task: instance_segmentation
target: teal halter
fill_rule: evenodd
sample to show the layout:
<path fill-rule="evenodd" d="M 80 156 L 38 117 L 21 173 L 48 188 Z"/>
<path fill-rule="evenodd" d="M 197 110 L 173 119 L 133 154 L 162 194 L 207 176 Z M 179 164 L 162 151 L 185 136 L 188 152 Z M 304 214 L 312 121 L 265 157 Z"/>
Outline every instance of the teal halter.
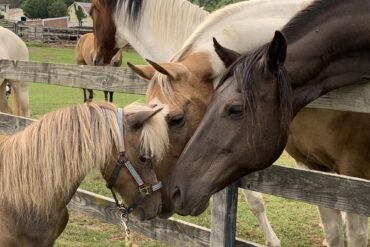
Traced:
<path fill-rule="evenodd" d="M 143 180 L 139 174 L 135 169 L 130 161 L 126 158 L 125 153 L 125 144 L 124 140 L 125 134 L 124 122 L 123 120 L 124 116 L 123 109 L 118 108 L 118 114 L 117 118 L 118 122 L 120 136 L 119 141 L 119 157 L 116 162 L 115 167 L 110 177 L 106 186 L 111 190 L 113 197 L 118 208 L 122 213 L 123 215 L 127 215 L 133 211 L 143 200 L 145 197 L 162 188 L 162 184 L 160 181 L 153 185 L 149 185 L 145 184 Z M 118 177 L 120 170 L 124 166 L 125 166 L 135 181 L 138 185 L 139 194 L 138 196 L 132 205 L 126 208 L 123 204 L 120 204 L 114 191 L 113 192 L 113 187 Z"/>

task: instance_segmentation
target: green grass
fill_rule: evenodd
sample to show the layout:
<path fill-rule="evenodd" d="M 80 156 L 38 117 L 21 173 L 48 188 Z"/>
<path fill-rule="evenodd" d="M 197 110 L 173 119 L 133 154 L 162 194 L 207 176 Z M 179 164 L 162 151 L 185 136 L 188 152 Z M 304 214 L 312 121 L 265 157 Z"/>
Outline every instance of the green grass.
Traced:
<path fill-rule="evenodd" d="M 33 44 L 29 44 L 30 56 L 30 60 L 40 62 L 58 63 L 69 64 L 75 64 L 75 48 L 65 48 L 49 47 L 45 47 Z M 123 59 L 122 66 L 126 66 L 128 61 L 134 64 L 143 64 L 144 60 L 134 51 L 123 51 Z"/>
<path fill-rule="evenodd" d="M 268 215 L 274 229 L 282 242 L 282 246 L 295 247 L 299 247 L 320 246 L 323 238 L 319 224 L 317 210 L 313 206 L 272 196 L 265 195 L 265 197 L 267 207 Z M 56 246 L 122 246 L 122 241 L 121 229 L 111 225 L 102 223 L 83 215 L 71 211 L 71 219 L 65 231 L 57 241 Z M 52 111 L 61 107 L 82 102 L 82 90 L 64 87 L 38 84 L 32 83 L 30 89 L 30 98 L 33 116 L 37 118 L 46 112 Z M 255 218 L 247 207 L 241 194 L 239 195 L 237 235 L 248 240 L 262 244 L 264 243 L 261 231 Z M 32 61 L 40 61 L 45 62 L 74 64 L 74 49 L 68 48 L 56 48 L 42 47 L 30 45 L 30 56 Z M 109 191 L 105 187 L 105 182 L 102 180 L 99 172 L 94 171 L 86 177 L 81 186 L 81 188 L 110 197 Z M 210 227 L 210 209 L 198 217 L 175 217 L 206 227 Z M 119 106 L 123 106 L 130 102 L 138 100 L 143 101 L 145 97 L 140 95 L 120 94 L 116 93 L 114 102 Z M 137 64 L 142 64 L 143 60 L 134 52 L 124 53 L 124 59 Z M 292 166 L 293 160 L 285 154 L 278 161 L 282 163 Z M 162 246 L 157 242 L 150 240 L 141 240 L 142 246 Z M 101 100 L 103 96 L 102 92 L 96 91 L 95 99 Z"/>

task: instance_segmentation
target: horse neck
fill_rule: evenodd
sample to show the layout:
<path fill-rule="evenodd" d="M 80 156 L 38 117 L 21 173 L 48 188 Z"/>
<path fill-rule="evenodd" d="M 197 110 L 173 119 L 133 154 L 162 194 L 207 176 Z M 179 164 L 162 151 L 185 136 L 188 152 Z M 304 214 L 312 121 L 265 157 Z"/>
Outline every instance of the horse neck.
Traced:
<path fill-rule="evenodd" d="M 322 95 L 327 93 L 332 90 L 348 85 L 367 82 L 370 77 L 370 35 L 370 27 L 362 24 L 370 22 L 370 16 L 363 14 L 370 11 L 370 3 L 366 1 L 357 0 L 348 5 L 346 1 L 342 1 L 326 11 L 322 11 L 301 25 L 295 27 L 300 30 L 295 32 L 295 28 L 289 29 L 285 28 L 283 31 L 288 41 L 288 54 L 285 65 L 290 77 L 294 95 L 293 107 L 295 113 L 304 106 Z M 337 31 L 340 27 L 341 31 Z"/>
<path fill-rule="evenodd" d="M 259 0 L 253 0 L 230 5 L 209 15 L 206 19 L 193 33 L 186 41 L 180 51 L 176 54 L 172 60 L 183 59 L 192 54 L 201 52 L 207 54 L 213 70 L 214 85 L 216 85 L 221 75 L 226 69 L 223 63 L 215 52 L 213 44 L 212 37 L 216 37 L 220 44 L 241 54 L 251 52 L 271 40 L 274 31 L 280 29 L 288 22 L 290 18 L 309 4 L 313 0 L 287 0 L 281 1 Z"/>
<path fill-rule="evenodd" d="M 167 62 L 170 58 L 181 46 L 186 39 L 198 25 L 204 20 L 208 13 L 197 6 L 183 0 L 144 0 L 140 16 L 132 24 L 125 17 L 127 16 L 125 6 L 122 7 L 119 13 L 114 18 L 117 29 L 116 38 L 118 46 L 122 46 L 122 43 L 126 42 L 130 43 L 141 56 L 159 62 Z"/>

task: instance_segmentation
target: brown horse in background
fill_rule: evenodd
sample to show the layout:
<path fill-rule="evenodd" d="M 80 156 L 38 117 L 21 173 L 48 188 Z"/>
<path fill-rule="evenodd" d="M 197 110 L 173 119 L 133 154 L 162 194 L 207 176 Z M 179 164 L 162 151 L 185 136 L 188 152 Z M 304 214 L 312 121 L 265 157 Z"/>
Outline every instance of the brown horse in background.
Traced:
<path fill-rule="evenodd" d="M 75 55 L 76 59 L 76 63 L 79 65 L 94 65 L 93 60 L 93 58 L 95 54 L 94 43 L 95 45 L 95 38 L 93 33 L 88 33 L 83 35 L 82 35 L 78 42 L 76 46 L 76 51 Z M 110 60 L 110 65 L 114 67 L 120 67 L 122 63 L 122 52 L 123 51 L 119 50 L 118 51 Z M 89 96 L 87 100 L 86 94 L 86 90 L 85 88 L 83 89 L 84 95 L 84 102 L 88 101 L 92 101 L 93 97 L 93 90 L 91 89 L 87 89 L 89 92 Z M 113 102 L 113 92 L 109 92 L 109 102 Z M 108 101 L 108 91 L 104 91 L 105 100 Z"/>

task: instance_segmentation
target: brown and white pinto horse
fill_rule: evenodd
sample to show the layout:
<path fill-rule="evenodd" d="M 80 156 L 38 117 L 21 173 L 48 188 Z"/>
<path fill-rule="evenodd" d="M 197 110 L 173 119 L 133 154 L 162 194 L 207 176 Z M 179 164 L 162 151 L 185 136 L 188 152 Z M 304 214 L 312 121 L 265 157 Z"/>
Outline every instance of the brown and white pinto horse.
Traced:
<path fill-rule="evenodd" d="M 156 114 L 160 109 L 155 109 L 142 105 L 130 105 L 126 107 L 124 112 L 125 118 L 121 123 L 117 118 L 119 114 L 115 106 L 109 103 L 90 103 L 65 108 L 49 113 L 20 132 L 11 136 L 0 136 L 0 246 L 12 246 L 19 247 L 23 246 L 48 247 L 52 245 L 64 229 L 68 221 L 68 212 L 66 207 L 83 179 L 89 171 L 96 168 L 100 170 L 104 178 L 123 199 L 123 206 L 128 207 L 141 200 L 132 213 L 143 220 L 152 218 L 156 216 L 161 206 L 161 195 L 157 190 L 159 186 L 149 157 L 142 161 L 142 155 L 153 152 L 157 155 L 152 158 L 160 159 L 161 153 L 150 143 L 148 135 L 160 126 L 164 120 Z M 155 133 L 161 138 L 155 140 L 160 145 L 166 145 L 168 138 L 166 130 Z M 158 186 L 147 196 L 143 197 L 142 187 Z M 134 179 L 134 168 L 142 181 Z M 124 165 L 117 171 L 117 164 Z M 122 147 L 125 147 L 125 155 L 122 155 Z M 131 161 L 131 168 L 125 161 Z M 119 125 L 125 130 L 123 135 Z M 144 127 L 139 130 L 137 126 Z M 116 179 L 112 180 L 114 173 Z M 138 150 L 137 146 L 143 147 Z"/>
<path fill-rule="evenodd" d="M 368 82 L 370 78 L 370 26 L 362 24 L 370 22 L 370 2 L 359 0 L 349 2 L 344 0 L 330 1 L 318 0 L 295 17 L 282 29 L 282 33 L 277 31 L 273 40 L 250 54 L 238 58 L 227 71 L 213 96 L 209 107 L 199 127 L 185 149 L 178 162 L 170 179 L 168 192 L 174 208 L 178 213 L 198 215 L 204 209 L 208 199 L 212 194 L 248 173 L 269 167 L 280 155 L 286 144 L 289 152 L 299 161 L 312 168 L 369 179 L 370 175 L 370 127 L 370 116 L 366 114 L 315 109 L 301 109 L 306 105 L 327 92 L 346 85 Z M 348 246 L 367 246 L 367 217 L 348 214 L 353 216 L 347 227 L 353 235 L 348 236 Z M 227 63 L 234 60 L 236 53 L 220 49 L 220 53 Z M 344 246 L 344 241 L 341 235 L 336 239 L 327 239 L 329 246 Z M 342 227 L 341 223 L 325 230 L 341 232 Z M 360 230 L 354 231 L 356 225 L 361 226 Z M 335 216 L 340 217 L 340 212 L 336 212 Z"/>
<path fill-rule="evenodd" d="M 77 65 L 94 65 L 93 60 L 94 56 L 96 56 L 96 52 L 94 48 L 95 44 L 95 38 L 93 33 L 88 33 L 81 36 L 76 46 L 75 56 Z M 120 49 L 109 59 L 109 64 L 114 67 L 120 67 L 122 63 L 122 52 Z M 84 102 L 88 101 L 92 101 L 93 97 L 93 89 L 86 89 L 89 93 L 88 99 L 86 95 L 86 90 L 84 87 L 83 91 L 84 95 Z M 113 102 L 113 92 L 109 92 L 109 102 Z M 108 101 L 108 92 L 104 91 L 105 100 Z"/>
<path fill-rule="evenodd" d="M 144 58 L 146 58 L 157 61 L 168 61 L 171 57 L 183 44 L 186 39 L 192 32 L 205 18 L 209 13 L 185 0 L 92 0 L 92 6 L 90 10 L 90 14 L 94 23 L 93 27 L 95 36 L 97 40 L 95 50 L 98 52 L 94 58 L 94 63 L 99 65 L 108 62 L 109 58 L 116 52 L 118 48 L 122 48 L 128 43 Z"/>

